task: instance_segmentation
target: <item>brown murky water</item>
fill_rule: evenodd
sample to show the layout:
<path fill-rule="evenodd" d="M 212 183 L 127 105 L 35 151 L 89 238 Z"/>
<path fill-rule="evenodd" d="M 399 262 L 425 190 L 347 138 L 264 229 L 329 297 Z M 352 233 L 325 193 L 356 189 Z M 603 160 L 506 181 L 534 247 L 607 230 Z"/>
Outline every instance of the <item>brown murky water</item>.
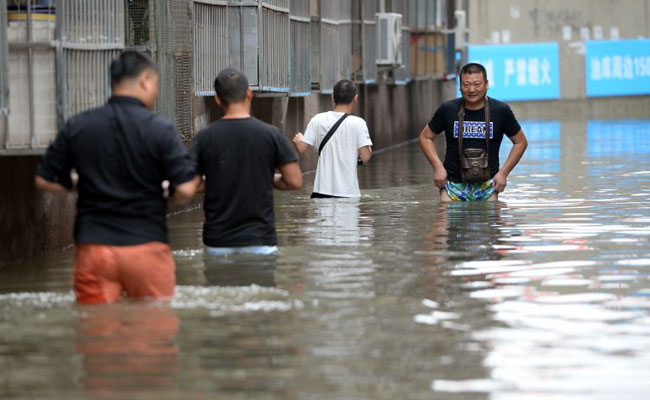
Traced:
<path fill-rule="evenodd" d="M 508 189 L 498 204 L 438 204 L 430 169 L 416 143 L 377 154 L 372 163 L 359 169 L 363 196 L 360 200 L 308 200 L 309 187 L 299 193 L 276 193 L 280 253 L 277 259 L 249 258 L 210 260 L 204 255 L 201 242 L 202 210 L 174 215 L 169 221 L 178 271 L 178 291 L 171 305 L 129 303 L 97 307 L 76 306 L 71 291 L 71 250 L 54 253 L 33 262 L 0 270 L 0 398 L 278 399 L 643 399 L 650 389 L 650 120 L 616 121 L 528 121 L 523 125 L 531 143 L 526 156 L 510 177 Z"/>

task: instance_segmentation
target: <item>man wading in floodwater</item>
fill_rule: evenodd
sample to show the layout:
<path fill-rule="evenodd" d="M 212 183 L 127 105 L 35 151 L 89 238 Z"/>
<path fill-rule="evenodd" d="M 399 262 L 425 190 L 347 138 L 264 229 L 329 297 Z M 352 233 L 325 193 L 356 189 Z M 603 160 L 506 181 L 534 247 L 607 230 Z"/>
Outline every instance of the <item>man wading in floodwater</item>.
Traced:
<path fill-rule="evenodd" d="M 289 141 L 280 130 L 251 116 L 252 93 L 245 75 L 236 69 L 228 68 L 220 72 L 214 82 L 216 103 L 225 111 L 223 117 L 197 133 L 193 143 L 192 154 L 196 159 L 198 175 L 205 175 L 205 221 L 203 231 L 203 239 L 208 254 L 217 257 L 239 254 L 272 255 L 277 253 L 277 237 L 273 204 L 273 189 L 284 190 L 301 189 L 303 181 L 296 154 Z"/>
<path fill-rule="evenodd" d="M 344 79 L 336 83 L 333 89 L 332 99 L 334 104 L 334 110 L 318 114 L 311 119 L 304 135 L 299 132 L 295 135 L 293 141 L 299 153 L 303 154 L 311 146 L 318 150 L 319 155 L 312 198 L 349 198 L 360 197 L 360 193 L 357 174 L 357 162 L 367 163 L 370 159 L 372 154 L 372 144 L 366 123 L 363 119 L 350 115 L 355 109 L 359 99 L 357 87 L 353 82 Z"/>
<path fill-rule="evenodd" d="M 464 66 L 459 73 L 461 97 L 444 103 L 437 109 L 432 119 L 422 130 L 419 139 L 422 150 L 434 169 L 434 183 L 440 190 L 440 199 L 444 202 L 478 200 L 498 201 L 498 196 L 506 187 L 508 175 L 520 160 L 527 146 L 526 137 L 509 106 L 503 102 L 487 97 L 488 83 L 486 70 L 481 64 L 471 63 Z M 499 169 L 499 150 L 504 134 L 512 141 L 513 146 L 503 166 Z M 437 154 L 434 141 L 444 130 L 446 139 L 446 153 L 443 165 Z M 486 139 L 486 126 L 489 127 L 489 135 Z M 459 144 L 459 132 L 463 133 Z"/>
<path fill-rule="evenodd" d="M 75 259 L 74 287 L 78 302 L 89 304 L 115 302 L 125 294 L 132 298 L 172 298 L 175 281 L 175 265 L 167 237 L 166 218 L 167 202 L 163 194 L 162 182 L 167 179 L 175 190 L 174 198 L 177 203 L 189 200 L 194 194 L 201 177 L 196 176 L 193 162 L 187 153 L 174 126 L 167 120 L 150 112 L 158 95 L 159 75 L 153 61 L 146 55 L 133 51 L 126 51 L 113 61 L 110 67 L 112 96 L 104 106 L 74 116 L 68 120 L 45 155 L 36 172 L 35 184 L 39 189 L 56 192 L 66 192 L 75 188 L 70 176 L 71 170 L 75 168 L 79 176 L 75 237 L 76 248 Z"/>

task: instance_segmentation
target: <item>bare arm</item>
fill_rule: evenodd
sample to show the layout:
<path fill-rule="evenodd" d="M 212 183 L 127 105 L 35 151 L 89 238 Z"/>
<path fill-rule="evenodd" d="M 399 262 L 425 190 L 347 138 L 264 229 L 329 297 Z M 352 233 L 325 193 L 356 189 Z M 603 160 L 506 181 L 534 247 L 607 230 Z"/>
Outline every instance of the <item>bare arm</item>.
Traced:
<path fill-rule="evenodd" d="M 364 164 L 368 163 L 370 161 L 372 154 L 372 150 L 371 146 L 364 146 L 360 148 L 359 148 L 358 152 L 361 159 Z"/>
<path fill-rule="evenodd" d="M 310 145 L 302 141 L 304 135 L 300 132 L 299 132 L 293 137 L 293 142 L 299 154 L 303 154 L 310 146 Z"/>
<path fill-rule="evenodd" d="M 426 125 L 423 129 L 419 137 L 420 145 L 424 154 L 434 169 L 434 180 L 436 187 L 441 188 L 445 186 L 447 179 L 447 173 L 436 151 L 435 140 L 439 135 L 435 133 Z"/>
<path fill-rule="evenodd" d="M 69 192 L 65 187 L 60 184 L 53 182 L 51 182 L 42 177 L 37 175 L 35 178 L 35 184 L 36 188 L 42 191 L 45 191 L 57 193 L 65 193 Z"/>
<path fill-rule="evenodd" d="M 528 144 L 524 132 L 521 130 L 516 134 L 508 139 L 512 140 L 513 146 L 505 162 L 497 174 L 494 176 L 493 181 L 496 192 L 502 192 L 505 188 L 507 184 L 507 177 L 518 163 L 526 150 Z"/>
<path fill-rule="evenodd" d="M 203 180 L 201 175 L 197 175 L 191 180 L 187 182 L 177 185 L 175 189 L 173 197 L 175 204 L 180 205 L 189 202 L 196 193 Z"/>
<path fill-rule="evenodd" d="M 302 188 L 303 180 L 302 173 L 299 166 L 297 162 L 290 162 L 279 167 L 280 174 L 275 174 L 274 178 L 273 183 L 274 188 L 281 190 L 293 190 Z"/>

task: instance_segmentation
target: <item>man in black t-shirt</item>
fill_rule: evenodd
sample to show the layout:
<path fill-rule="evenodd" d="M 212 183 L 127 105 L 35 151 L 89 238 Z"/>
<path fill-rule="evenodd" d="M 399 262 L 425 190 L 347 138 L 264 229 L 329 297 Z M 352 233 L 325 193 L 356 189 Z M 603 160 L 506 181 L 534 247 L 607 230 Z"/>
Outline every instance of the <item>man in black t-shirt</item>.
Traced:
<path fill-rule="evenodd" d="M 487 97 L 488 83 L 486 70 L 481 64 L 471 63 L 464 66 L 459 73 L 461 97 L 444 103 L 437 109 L 432 119 L 422 130 L 419 139 L 423 151 L 434 170 L 434 183 L 440 190 L 441 201 L 485 200 L 496 201 L 499 193 L 505 189 L 508 175 L 520 160 L 527 146 L 526 137 L 509 106 L 503 102 Z M 459 111 L 462 104 L 465 109 L 463 128 L 463 148 L 479 148 L 486 149 L 485 128 L 485 102 L 488 102 L 490 119 L 489 128 L 489 158 L 490 180 L 478 183 L 463 183 L 461 177 L 460 157 L 458 147 Z M 504 134 L 512 141 L 513 147 L 501 169 L 499 163 L 499 150 Z M 446 152 L 443 164 L 437 154 L 434 141 L 444 130 L 446 141 Z"/>
<path fill-rule="evenodd" d="M 273 206 L 273 188 L 281 190 L 299 189 L 302 185 L 302 173 L 297 162 L 298 158 L 289 141 L 278 128 L 260 121 L 250 115 L 252 92 L 243 73 L 234 69 L 224 69 L 215 79 L 216 102 L 226 111 L 223 117 L 198 133 L 194 140 L 192 153 L 196 159 L 197 173 L 204 176 L 205 204 L 205 220 L 203 232 L 203 240 L 209 255 L 220 256 L 240 253 L 259 254 L 275 254 L 277 250 L 277 239 Z M 277 168 L 281 173 L 275 174 Z"/>
<path fill-rule="evenodd" d="M 163 182 L 168 181 L 175 190 L 174 196 L 175 202 L 184 202 L 192 197 L 200 180 L 196 175 L 194 166 L 173 125 L 165 119 L 150 112 L 154 106 L 158 91 L 159 76 L 155 64 L 147 55 L 133 51 L 126 51 L 113 61 L 110 67 L 112 96 L 104 106 L 73 116 L 67 121 L 46 153 L 36 172 L 35 182 L 38 189 L 55 192 L 78 191 L 77 212 L 75 224 L 75 266 L 74 287 L 78 302 L 84 303 L 105 303 L 119 300 L 125 292 L 131 298 L 170 298 L 173 294 L 175 279 L 175 267 L 167 234 L 166 221 L 167 202 L 164 197 Z M 76 185 L 71 178 L 72 168 L 79 174 Z"/>

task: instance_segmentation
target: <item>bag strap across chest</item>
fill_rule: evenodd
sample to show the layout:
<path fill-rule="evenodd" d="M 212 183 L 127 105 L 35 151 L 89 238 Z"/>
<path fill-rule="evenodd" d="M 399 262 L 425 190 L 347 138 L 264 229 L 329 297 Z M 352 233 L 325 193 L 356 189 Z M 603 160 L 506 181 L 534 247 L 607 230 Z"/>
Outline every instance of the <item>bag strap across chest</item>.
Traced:
<path fill-rule="evenodd" d="M 461 103 L 458 115 L 459 124 L 458 129 L 458 145 L 459 157 L 462 157 L 463 150 L 462 143 L 464 132 L 464 125 L 463 127 L 465 112 L 464 103 Z M 489 148 L 490 126 L 490 115 L 489 102 L 487 97 L 485 97 L 484 105 L 485 119 L 485 128 L 486 150 L 489 158 Z"/>
<path fill-rule="evenodd" d="M 346 113 L 344 113 L 344 115 L 337 120 L 337 122 L 333 125 L 324 138 L 321 142 L 318 150 L 319 156 L 327 142 L 328 142 L 344 120 L 350 115 Z"/>

